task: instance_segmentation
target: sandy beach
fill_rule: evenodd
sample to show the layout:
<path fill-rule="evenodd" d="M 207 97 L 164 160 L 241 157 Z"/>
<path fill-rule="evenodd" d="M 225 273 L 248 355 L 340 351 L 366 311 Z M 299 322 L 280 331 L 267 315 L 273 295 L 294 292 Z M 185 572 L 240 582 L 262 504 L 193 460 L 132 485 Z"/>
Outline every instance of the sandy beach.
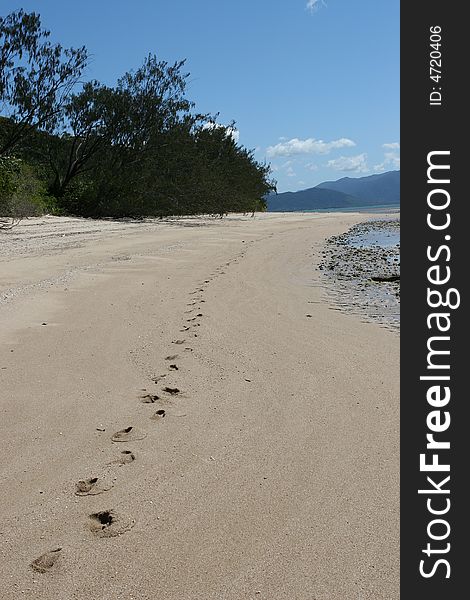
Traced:
<path fill-rule="evenodd" d="M 363 213 L 280 214 L 272 213 L 255 216 L 131 223 L 50 217 L 31 219 L 0 235 L 1 419 L 1 598 L 41 600 L 394 600 L 399 598 L 399 337 L 396 333 L 331 305 L 318 266 L 324 240 L 369 217 Z"/>

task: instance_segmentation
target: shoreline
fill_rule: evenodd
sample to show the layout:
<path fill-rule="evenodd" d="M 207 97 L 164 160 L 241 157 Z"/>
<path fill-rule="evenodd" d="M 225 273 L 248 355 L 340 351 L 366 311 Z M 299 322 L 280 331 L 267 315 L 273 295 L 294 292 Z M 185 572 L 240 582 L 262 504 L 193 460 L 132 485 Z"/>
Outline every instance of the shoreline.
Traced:
<path fill-rule="evenodd" d="M 400 221 L 392 214 L 386 214 L 379 221 L 376 217 L 355 225 L 347 231 L 326 241 L 318 269 L 323 273 L 329 289 L 329 296 L 332 302 L 343 310 L 349 311 L 369 320 L 377 322 L 395 331 L 400 330 Z"/>
<path fill-rule="evenodd" d="M 355 597 L 373 600 L 398 599 L 399 421 L 397 336 L 374 323 L 362 323 L 357 316 L 332 310 L 318 266 L 325 240 L 366 219 L 364 214 L 328 213 L 306 215 L 269 213 L 254 218 L 232 215 L 226 219 L 193 219 L 190 226 L 179 223 L 130 224 L 47 218 L 45 226 L 30 222 L 12 233 L 2 247 L 0 293 L 10 292 L 0 311 L 0 325 L 6 333 L 0 347 L 3 387 L 1 434 L 10 456 L 2 465 L 3 594 L 6 599 L 103 598 L 238 600 L 249 598 L 319 600 Z M 96 538 L 89 516 L 112 510 L 116 519 L 107 539 Z M 31 562 L 56 547 L 62 547 L 45 574 L 31 569 Z M 96 477 L 103 486 L 96 495 L 75 496 L 77 482 Z M 117 443 L 110 438 L 130 426 L 136 436 Z M 136 459 L 126 465 L 119 462 L 122 451 L 131 451 Z"/>

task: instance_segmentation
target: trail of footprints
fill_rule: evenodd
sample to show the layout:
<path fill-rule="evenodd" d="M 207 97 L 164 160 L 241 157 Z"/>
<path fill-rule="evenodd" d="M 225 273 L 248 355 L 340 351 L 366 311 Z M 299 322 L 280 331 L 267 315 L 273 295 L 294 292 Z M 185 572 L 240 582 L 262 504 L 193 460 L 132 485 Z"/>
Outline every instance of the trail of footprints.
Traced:
<path fill-rule="evenodd" d="M 129 531 L 135 524 L 135 520 L 126 515 L 118 514 L 112 508 L 89 514 L 86 525 L 88 529 L 95 537 L 102 538 L 117 537 Z M 246 254 L 246 249 L 240 252 L 232 259 L 220 266 L 194 290 L 190 292 L 190 300 L 186 306 L 190 307 L 185 312 L 185 322 L 179 331 L 192 334 L 193 338 L 199 336 L 194 330 L 201 325 L 200 319 L 204 317 L 200 305 L 205 303 L 203 296 L 206 286 L 218 276 L 225 274 L 225 268 L 238 261 Z M 74 494 L 79 497 L 100 495 L 112 489 L 115 481 L 110 473 L 106 473 L 99 476 L 93 476 L 78 481 L 75 485 Z M 163 385 L 161 389 L 164 396 L 151 393 L 144 387 L 141 391 L 146 393 L 139 395 L 140 402 L 151 405 L 171 404 L 170 399 L 182 394 L 180 389 L 171 385 Z M 42 554 L 30 563 L 31 568 L 38 573 L 45 573 L 51 570 L 60 557 L 62 547 L 56 547 Z M 147 432 L 135 425 L 130 425 L 112 434 L 111 441 L 117 444 L 124 444 L 144 440 L 147 436 Z M 169 374 L 173 374 L 181 369 L 176 362 L 180 354 L 169 354 L 163 358 L 169 362 L 168 368 L 169 372 L 150 378 L 156 384 L 160 384 Z M 115 460 L 107 463 L 107 467 L 128 465 L 136 461 L 136 456 L 132 450 L 123 449 Z M 163 421 L 168 412 L 160 406 L 149 415 L 150 421 Z M 180 346 L 187 344 L 187 340 L 178 338 L 171 342 L 175 345 Z M 192 352 L 193 348 L 186 345 L 183 351 Z M 175 413 L 171 416 L 182 417 L 187 415 Z"/>

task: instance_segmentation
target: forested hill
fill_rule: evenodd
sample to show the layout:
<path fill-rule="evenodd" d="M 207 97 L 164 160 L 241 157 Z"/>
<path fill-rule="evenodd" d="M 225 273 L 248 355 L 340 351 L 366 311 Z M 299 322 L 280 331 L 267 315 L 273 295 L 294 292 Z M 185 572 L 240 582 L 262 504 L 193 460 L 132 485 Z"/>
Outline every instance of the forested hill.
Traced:
<path fill-rule="evenodd" d="M 352 208 L 376 205 L 400 205 L 400 171 L 391 171 L 385 173 L 365 177 L 355 178 L 344 177 L 336 181 L 324 182 L 315 187 L 295 192 L 286 192 L 279 194 L 269 194 L 267 198 L 268 211 L 291 211 L 310 210 L 330 208 Z"/>
<path fill-rule="evenodd" d="M 400 201 L 400 171 L 390 171 L 365 177 L 355 178 L 345 177 L 335 181 L 329 181 L 319 184 L 317 188 L 334 190 L 354 196 L 364 202 L 372 202 L 376 204 L 398 204 Z"/>

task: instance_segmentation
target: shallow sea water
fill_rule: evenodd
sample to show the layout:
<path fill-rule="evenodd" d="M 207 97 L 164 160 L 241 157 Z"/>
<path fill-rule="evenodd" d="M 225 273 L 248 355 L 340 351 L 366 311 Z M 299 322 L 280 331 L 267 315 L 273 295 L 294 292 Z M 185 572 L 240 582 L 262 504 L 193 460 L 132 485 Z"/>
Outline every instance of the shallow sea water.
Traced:
<path fill-rule="evenodd" d="M 377 278 L 400 277 L 400 240 L 399 223 L 398 219 L 388 220 L 381 219 L 358 224 L 342 235 L 330 238 L 325 244 L 321 262 L 318 268 L 323 272 L 326 289 L 333 309 L 351 312 L 359 315 L 364 321 L 373 321 L 395 331 L 399 331 L 400 319 L 400 281 L 376 281 Z"/>

